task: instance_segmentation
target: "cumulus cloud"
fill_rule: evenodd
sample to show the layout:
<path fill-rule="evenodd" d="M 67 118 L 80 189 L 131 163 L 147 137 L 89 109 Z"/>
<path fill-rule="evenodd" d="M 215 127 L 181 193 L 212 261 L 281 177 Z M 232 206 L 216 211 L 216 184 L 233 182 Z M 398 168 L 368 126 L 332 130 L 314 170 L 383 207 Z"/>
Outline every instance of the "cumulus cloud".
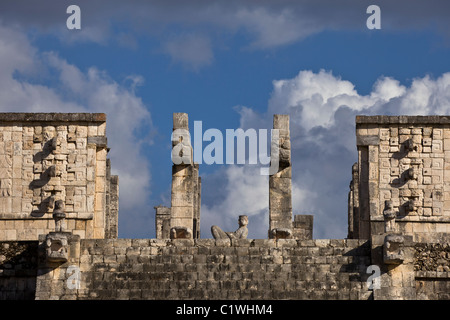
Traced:
<path fill-rule="evenodd" d="M 146 127 L 152 128 L 151 115 L 139 97 L 134 94 L 134 87 L 143 80 L 137 75 L 131 76 L 132 84 L 130 89 L 121 85 L 109 77 L 107 73 L 92 67 L 84 71 L 66 61 L 53 52 L 40 52 L 32 46 L 27 38 L 21 31 L 0 26 L 0 112 L 98 112 L 107 114 L 107 129 L 108 143 L 111 150 L 109 156 L 112 163 L 112 173 L 120 176 L 120 209 L 128 213 L 120 226 L 127 232 L 129 227 L 126 222 L 133 216 L 134 220 L 148 219 L 149 208 L 147 208 L 146 200 L 149 194 L 150 170 L 140 151 L 147 142 L 149 137 L 135 135 L 135 130 Z M 53 85 L 48 85 L 47 81 Z"/>
<path fill-rule="evenodd" d="M 259 113 L 251 108 L 242 106 L 236 109 L 240 115 L 240 125 L 243 129 L 254 128 L 271 128 L 273 114 L 289 114 L 292 152 L 292 171 L 293 214 L 314 214 L 314 238 L 343 238 L 347 236 L 347 200 L 352 164 L 357 161 L 354 117 L 359 114 L 371 115 L 382 114 L 392 115 L 399 114 L 413 115 L 450 114 L 450 73 L 445 73 L 435 79 L 428 76 L 414 79 L 409 86 L 402 85 L 397 80 L 387 77 L 380 77 L 375 83 L 370 94 L 359 95 L 352 83 L 324 70 L 316 73 L 307 70 L 299 72 L 295 78 L 273 81 L 273 88 L 266 113 Z M 216 190 L 221 189 L 224 193 L 221 199 L 204 205 L 202 214 L 208 215 L 207 222 L 219 221 L 225 225 L 231 227 L 238 214 L 250 213 L 253 218 L 248 227 L 256 238 L 266 238 L 268 227 L 268 183 L 254 166 L 248 165 L 239 168 L 231 167 L 224 168 L 221 174 L 224 180 L 215 180 Z M 209 177 L 205 177 L 203 185 L 208 186 Z"/>
<path fill-rule="evenodd" d="M 202 237 L 211 238 L 210 229 L 212 225 L 217 225 L 226 231 L 235 231 L 238 227 L 237 219 L 239 215 L 248 215 L 251 223 L 252 219 L 260 215 L 266 216 L 268 205 L 268 177 L 259 175 L 259 169 L 252 167 L 235 166 L 233 165 L 218 171 L 214 177 L 202 177 L 202 181 L 206 181 L 206 184 L 202 191 L 208 197 L 208 190 L 207 186 L 211 183 L 225 183 L 224 187 L 221 191 L 222 197 L 220 201 L 215 197 L 205 203 L 205 196 L 202 197 L 201 220 L 201 225 Z M 254 228 L 249 230 L 249 237 L 257 237 L 259 233 Z M 219 190 L 214 188 L 216 194 Z"/>

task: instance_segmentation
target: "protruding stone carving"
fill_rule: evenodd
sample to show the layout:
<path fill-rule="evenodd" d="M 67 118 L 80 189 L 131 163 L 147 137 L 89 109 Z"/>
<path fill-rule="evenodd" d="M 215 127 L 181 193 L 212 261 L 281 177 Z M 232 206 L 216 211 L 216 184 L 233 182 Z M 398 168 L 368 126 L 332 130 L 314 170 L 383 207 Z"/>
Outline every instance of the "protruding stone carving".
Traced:
<path fill-rule="evenodd" d="M 48 173 L 49 177 L 56 177 L 56 167 L 55 165 L 51 165 L 48 169 Z"/>
<path fill-rule="evenodd" d="M 53 217 L 55 221 L 55 231 L 58 232 L 63 232 L 65 229 L 65 221 L 66 215 L 64 211 L 64 204 L 62 200 L 57 200 L 55 203 L 55 208 L 53 212 Z"/>
<path fill-rule="evenodd" d="M 418 210 L 419 204 L 419 197 L 417 196 L 411 196 L 410 198 L 409 196 L 408 206 L 408 210 L 411 212 L 416 212 Z"/>
<path fill-rule="evenodd" d="M 404 249 L 403 251 L 404 236 L 397 234 L 390 234 L 385 237 L 384 241 L 383 250 L 383 259 L 384 263 L 389 264 L 401 264 L 405 258 Z"/>
<path fill-rule="evenodd" d="M 55 154 L 60 152 L 60 149 L 64 141 L 66 140 L 62 132 L 58 131 L 54 138 L 52 140 L 52 153 L 54 153 Z"/>
<path fill-rule="evenodd" d="M 293 234 L 291 229 L 283 228 L 275 228 L 270 231 L 269 237 L 272 239 L 291 239 Z"/>
<path fill-rule="evenodd" d="M 55 135 L 55 128 L 52 126 L 47 126 L 43 128 L 43 139 L 44 143 L 47 143 L 53 139 Z M 52 142 L 51 143 L 52 145 Z"/>
<path fill-rule="evenodd" d="M 396 223 L 395 219 L 397 215 L 397 213 L 394 209 L 392 200 L 386 200 L 385 203 L 385 208 L 383 212 L 383 214 L 385 222 L 385 232 L 395 232 L 396 230 Z"/>
<path fill-rule="evenodd" d="M 190 228 L 183 226 L 175 226 L 170 229 L 170 239 L 192 239 L 192 231 Z"/>
<path fill-rule="evenodd" d="M 290 143 L 289 136 L 285 137 L 284 135 L 280 137 L 279 154 L 279 165 L 283 167 L 287 167 L 291 165 L 291 147 Z"/>
<path fill-rule="evenodd" d="M 409 139 L 405 141 L 405 144 L 406 150 L 411 152 L 418 151 L 418 147 L 414 142 L 412 139 Z"/>
<path fill-rule="evenodd" d="M 224 232 L 220 227 L 213 225 L 211 228 L 211 232 L 215 240 L 216 239 L 246 239 L 248 234 L 248 227 L 247 229 L 248 221 L 248 217 L 245 215 L 240 215 L 238 220 L 239 226 L 239 228 L 234 232 Z"/>
<path fill-rule="evenodd" d="M 56 262 L 63 263 L 68 260 L 68 239 L 66 233 L 56 232 L 51 232 L 46 236 L 45 245 L 46 259 L 50 262 Z"/>
<path fill-rule="evenodd" d="M 46 198 L 45 197 L 46 191 L 45 193 L 44 187 L 41 192 L 41 196 L 43 200 L 42 201 L 42 208 L 46 211 L 47 211 L 54 208 L 55 203 L 55 199 L 54 195 L 52 195 Z"/>
<path fill-rule="evenodd" d="M 411 180 L 417 180 L 418 176 L 418 170 L 412 167 L 408 169 L 408 178 Z"/>

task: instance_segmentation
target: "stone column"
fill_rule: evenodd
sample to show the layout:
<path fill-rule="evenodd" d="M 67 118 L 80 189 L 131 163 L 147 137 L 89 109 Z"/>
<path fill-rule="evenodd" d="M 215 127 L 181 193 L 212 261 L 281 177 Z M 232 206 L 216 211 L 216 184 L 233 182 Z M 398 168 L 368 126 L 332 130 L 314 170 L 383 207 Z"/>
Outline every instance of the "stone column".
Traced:
<path fill-rule="evenodd" d="M 359 230 L 359 184 L 360 186 L 359 180 L 359 176 L 358 163 L 354 163 L 352 167 L 352 179 L 350 183 L 350 189 L 348 197 L 348 238 L 353 239 L 358 238 Z"/>
<path fill-rule="evenodd" d="M 278 141 L 279 161 L 279 165 L 278 172 L 269 176 L 269 238 L 273 239 L 286 238 L 292 238 L 293 234 L 293 226 L 292 221 L 293 217 L 292 210 L 291 155 L 290 139 L 289 120 L 289 115 L 274 115 L 273 124 L 273 128 L 279 131 Z M 271 153 L 275 152 L 276 144 L 273 140 Z M 274 160 L 272 156 L 272 161 Z"/>
<path fill-rule="evenodd" d="M 199 166 L 196 162 L 194 165 L 194 170 L 193 181 L 195 186 L 194 195 L 194 207 L 193 228 L 193 237 L 197 239 L 198 238 L 200 238 L 200 219 L 201 197 L 201 177 L 199 177 Z"/>
<path fill-rule="evenodd" d="M 156 238 L 159 239 L 169 239 L 170 237 L 170 224 L 171 212 L 171 208 L 166 207 L 159 205 L 161 206 L 154 207 L 156 211 L 155 216 L 155 224 Z"/>
<path fill-rule="evenodd" d="M 118 221 L 119 199 L 119 179 L 117 175 L 111 175 L 111 163 L 110 159 L 106 159 L 106 179 L 107 183 L 106 188 L 106 197 L 105 220 L 105 238 L 112 239 L 118 238 Z"/>
<path fill-rule="evenodd" d="M 193 164 L 193 152 L 190 141 L 188 122 L 188 115 L 185 113 L 173 113 L 172 158 L 173 163 L 172 170 L 171 208 L 170 231 L 170 236 L 172 239 L 177 238 L 193 238 L 193 233 L 194 227 L 193 223 L 194 219 L 194 207 L 195 201 L 194 197 L 197 181 L 194 182 L 195 172 L 195 168 Z"/>

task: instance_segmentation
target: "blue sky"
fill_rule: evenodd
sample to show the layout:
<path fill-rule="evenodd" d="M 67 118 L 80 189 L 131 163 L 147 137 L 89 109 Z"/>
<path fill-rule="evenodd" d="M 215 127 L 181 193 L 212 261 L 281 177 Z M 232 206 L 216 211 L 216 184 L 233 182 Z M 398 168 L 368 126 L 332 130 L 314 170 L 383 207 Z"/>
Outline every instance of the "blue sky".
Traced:
<path fill-rule="evenodd" d="M 294 214 L 315 214 L 315 238 L 342 238 L 346 236 L 348 186 L 351 176 L 351 167 L 357 156 L 354 137 L 354 115 L 359 114 L 435 114 L 450 112 L 450 76 L 449 5 L 444 1 L 325 1 L 98 1 L 93 4 L 86 1 L 3 1 L 0 5 L 0 83 L 0 111 L 79 112 L 105 112 L 108 116 L 108 137 L 113 173 L 119 174 L 120 186 L 119 237 L 154 238 L 154 206 L 161 204 L 169 205 L 171 176 L 170 139 L 173 112 L 187 112 L 192 129 L 194 120 L 203 121 L 203 129 L 270 128 L 274 113 L 288 113 L 291 117 L 291 138 L 293 142 L 293 170 Z M 199 170 L 203 180 L 202 237 L 211 237 L 209 229 L 213 223 L 231 231 L 237 228 L 236 218 L 240 214 L 249 214 L 249 237 L 265 238 L 268 226 L 268 184 L 252 166 L 202 165 Z M 369 30 L 366 26 L 367 6 L 377 3 L 381 10 L 381 30 Z M 76 3 L 81 9 L 81 30 L 68 30 L 66 7 Z"/>

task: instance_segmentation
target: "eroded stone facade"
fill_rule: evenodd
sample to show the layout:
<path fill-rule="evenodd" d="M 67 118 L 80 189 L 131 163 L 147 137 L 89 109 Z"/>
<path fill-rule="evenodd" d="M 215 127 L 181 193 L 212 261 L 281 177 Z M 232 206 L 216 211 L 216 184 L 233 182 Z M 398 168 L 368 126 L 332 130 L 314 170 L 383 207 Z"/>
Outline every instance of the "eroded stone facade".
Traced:
<path fill-rule="evenodd" d="M 291 169 L 288 115 L 274 116 L 274 129 L 280 129 L 280 168 L 269 179 L 268 191 L 272 200 L 268 211 L 269 227 L 268 239 L 247 239 L 243 237 L 218 237 L 214 239 L 199 239 L 201 185 L 199 166 L 189 161 L 185 163 L 173 163 L 171 207 L 157 206 L 155 216 L 156 239 L 117 239 L 118 177 L 110 175 L 110 163 L 106 158 L 105 115 L 67 114 L 3 114 L 0 149 L 0 197 L 3 210 L 0 214 L 0 299 L 316 299 L 368 300 L 403 299 L 450 299 L 450 208 L 448 196 L 450 188 L 450 119 L 446 117 L 356 117 L 358 160 L 352 167 L 348 207 L 348 237 L 344 239 L 312 239 L 313 215 L 293 215 L 291 201 Z M 187 114 L 174 114 L 174 129 L 188 129 Z M 64 207 L 58 202 L 55 218 L 62 217 L 67 221 L 56 228 L 52 213 L 56 202 L 63 200 Z M 181 144 L 181 155 L 192 155 L 190 144 Z M 173 141 L 175 146 L 182 142 L 186 132 Z M 239 228 L 252 229 L 251 224 L 241 223 Z"/>
<path fill-rule="evenodd" d="M 117 176 L 111 177 L 107 163 L 106 114 L 68 114 L 54 113 L 50 114 L 0 113 L 0 240 L 37 240 L 40 234 L 45 234 L 55 229 L 55 221 L 52 215 L 56 201 L 62 200 L 66 217 L 66 229 L 83 238 L 104 238 L 110 236 L 117 236 L 117 210 L 117 182 Z"/>
<path fill-rule="evenodd" d="M 386 206 L 386 201 L 390 201 L 396 216 L 395 223 L 398 232 L 417 236 L 425 234 L 450 232 L 450 118 L 439 116 L 358 116 L 356 120 L 356 134 L 358 150 L 358 165 L 356 172 L 358 183 L 357 190 L 353 189 L 358 195 L 351 196 L 355 204 L 351 206 L 351 213 L 353 224 L 349 226 L 349 232 L 356 238 L 367 238 L 371 235 L 383 233 L 384 227 L 384 219 L 383 212 Z"/>
<path fill-rule="evenodd" d="M 433 279 L 437 271 L 423 270 L 424 266 L 432 264 L 425 248 L 433 248 L 450 241 L 450 118 L 443 116 L 357 116 L 356 121 L 356 138 L 358 153 L 358 161 L 352 168 L 352 181 L 349 196 L 349 238 L 370 239 L 372 248 L 371 256 L 373 264 L 380 267 L 381 274 L 380 278 L 381 288 L 374 291 L 374 297 L 380 299 L 423 299 L 429 297 L 433 299 L 449 299 L 448 281 L 450 274 L 446 271 L 449 267 L 447 259 L 441 258 L 439 280 Z"/>

